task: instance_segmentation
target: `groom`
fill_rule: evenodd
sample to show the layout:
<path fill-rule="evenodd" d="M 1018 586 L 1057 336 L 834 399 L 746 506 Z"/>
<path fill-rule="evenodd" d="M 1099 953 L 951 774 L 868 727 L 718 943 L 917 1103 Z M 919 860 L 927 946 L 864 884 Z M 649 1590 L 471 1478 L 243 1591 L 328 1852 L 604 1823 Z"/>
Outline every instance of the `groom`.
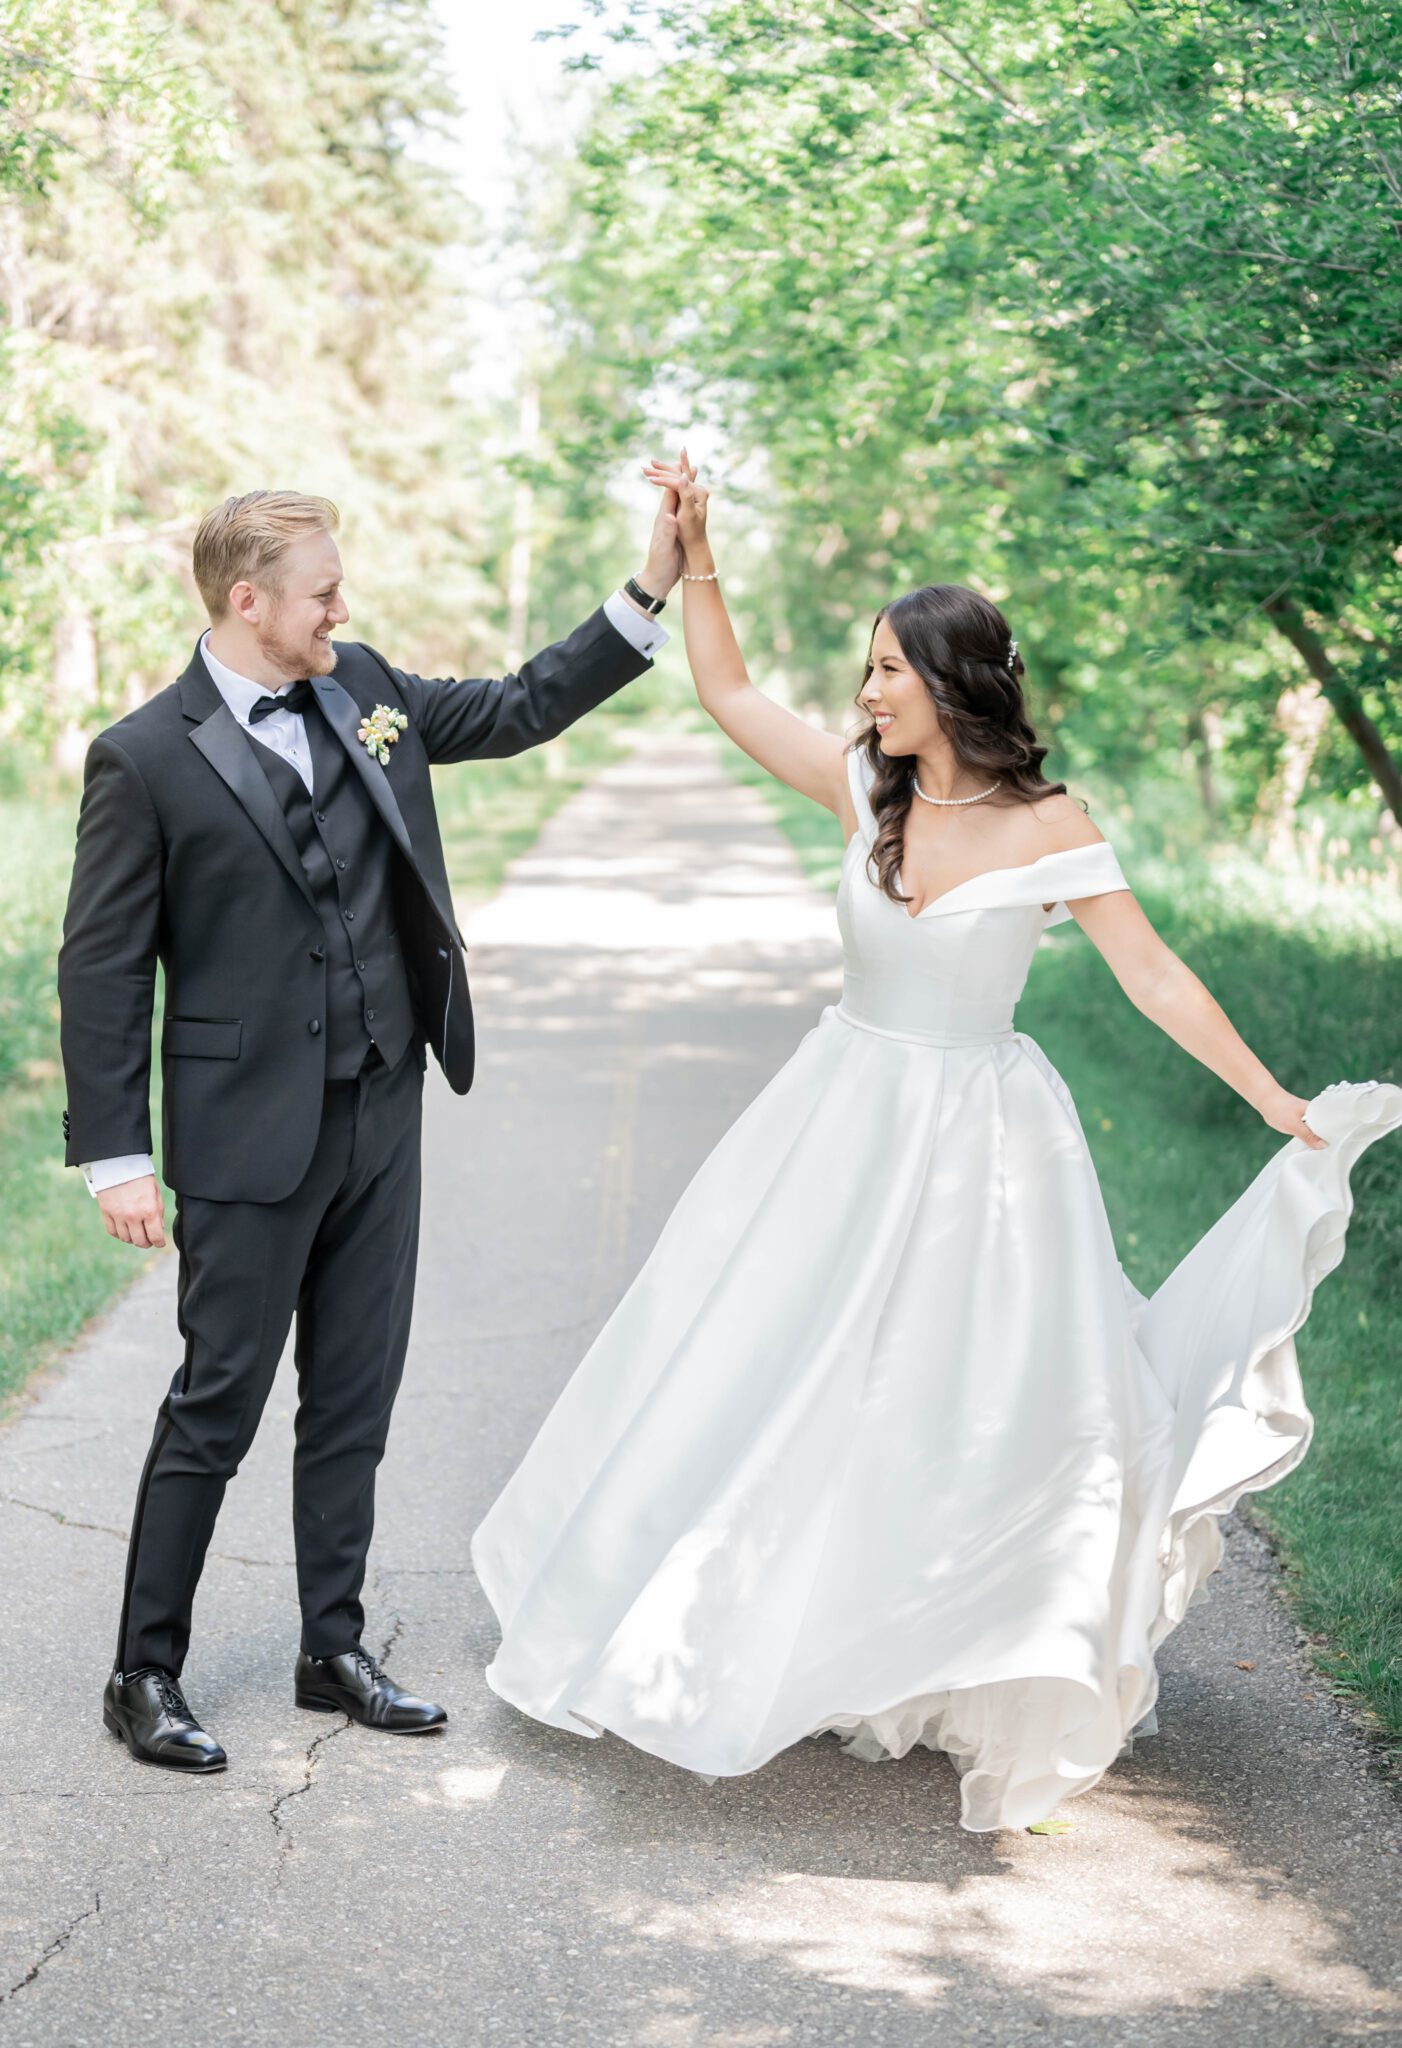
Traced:
<path fill-rule="evenodd" d="M 161 1048 L 164 1176 L 174 1192 L 182 1362 L 161 1405 L 135 1503 L 114 1669 L 104 1692 L 104 1721 L 138 1760 L 195 1773 L 224 1768 L 226 1752 L 197 1722 L 180 1689 L 195 1592 L 226 1485 L 250 1448 L 293 1317 L 298 1384 L 292 1512 L 303 1636 L 293 1678 L 296 1704 L 399 1734 L 440 1728 L 445 1709 L 401 1690 L 363 1648 L 361 1598 L 375 1487 L 408 1340 L 418 1237 L 421 1099 L 428 1044 L 457 1094 L 472 1085 L 475 1044 L 468 985 L 434 808 L 429 764 L 510 756 L 549 740 L 644 671 L 666 636 L 653 621 L 682 566 L 660 511 L 646 568 L 568 635 L 501 680 L 428 680 L 393 668 L 370 646 L 330 638 L 348 620 L 331 503 L 291 492 L 253 491 L 208 513 L 195 536 L 193 571 L 211 621 L 182 677 L 91 743 L 59 967 L 67 1165 L 82 1165 L 109 1234 L 137 1247 L 163 1245 L 163 1206 L 150 1155 L 149 1072 L 156 963 L 166 974 Z"/>

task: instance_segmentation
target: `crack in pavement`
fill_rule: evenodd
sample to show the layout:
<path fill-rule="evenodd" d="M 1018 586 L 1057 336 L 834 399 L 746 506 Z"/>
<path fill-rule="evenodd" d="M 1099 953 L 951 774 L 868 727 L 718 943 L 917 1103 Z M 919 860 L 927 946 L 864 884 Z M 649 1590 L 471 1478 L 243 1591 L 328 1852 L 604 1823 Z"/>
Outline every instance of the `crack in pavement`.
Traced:
<path fill-rule="evenodd" d="M 272 1803 L 269 1813 L 278 1847 L 278 1855 L 274 1873 L 275 1886 L 281 1883 L 286 1862 L 292 1848 L 292 1839 L 287 1823 L 281 1818 L 283 1808 L 296 1798 L 302 1796 L 311 1790 L 320 1755 L 326 1745 L 344 1732 L 351 1725 L 350 1716 L 344 1716 L 339 1725 L 317 1736 L 309 1745 L 304 1755 L 302 1783 L 279 1795 Z"/>
<path fill-rule="evenodd" d="M 130 1543 L 129 1531 L 112 1526 L 75 1519 L 62 1510 L 3 1494 L 0 1503 L 46 1516 L 66 1529 L 110 1535 L 125 1544 Z M 230 1563 L 245 1568 L 296 1571 L 295 1561 L 258 1558 L 210 1550 L 206 1561 Z M 471 1566 L 458 1567 L 385 1567 L 392 1575 L 433 1577 L 470 1575 Z M 381 1659 L 397 1636 L 399 1626 L 397 1622 Z"/>
<path fill-rule="evenodd" d="M 440 1577 L 457 1577 L 474 1575 L 474 1568 L 470 1566 L 454 1567 L 407 1567 L 385 1566 L 380 1568 L 383 1575 L 390 1577 L 410 1576 L 435 1578 Z"/>
<path fill-rule="evenodd" d="M 130 1542 L 130 1532 L 116 1527 L 75 1519 L 62 1510 L 27 1501 L 14 1496 L 4 1495 L 0 1499 L 3 1504 L 48 1516 L 64 1528 L 81 1531 L 108 1534 L 126 1544 Z M 226 1562 L 249 1568 L 295 1571 L 295 1562 L 248 1557 L 242 1555 L 209 1551 L 206 1558 L 211 1562 Z"/>
<path fill-rule="evenodd" d="M 107 1525 L 96 1524 L 72 1519 L 64 1511 L 6 1495 L 0 1497 L 4 1504 L 45 1515 L 67 1528 L 112 1535 L 125 1544 L 129 1541 L 129 1532 Z"/>
<path fill-rule="evenodd" d="M 99 1913 L 101 1909 L 100 1893 L 95 1893 L 93 1905 L 75 1917 L 59 1934 L 52 1938 L 27 1972 L 0 1997 L 0 2003 L 6 2003 L 34 1981 L 45 1966 L 66 1949 L 76 1930 L 83 1922 Z"/>
<path fill-rule="evenodd" d="M 26 1446 L 26 1457 L 49 1457 L 81 1447 L 93 1442 L 106 1440 L 112 1433 L 111 1426 L 105 1426 L 81 1436 L 62 1440 L 56 1443 L 34 1444 Z"/>
<path fill-rule="evenodd" d="M 46 1411 L 35 1405 L 12 1415 L 1 1426 L 6 1429 L 17 1428 L 27 1423 L 90 1424 L 94 1419 L 91 1414 L 71 1414 L 61 1411 Z"/>
<path fill-rule="evenodd" d="M 209 1551 L 206 1559 L 211 1562 L 227 1562 L 243 1567 L 262 1569 L 275 1569 L 292 1571 L 296 1569 L 295 1562 L 247 1557 L 241 1555 Z"/>
<path fill-rule="evenodd" d="M 280 1885 L 293 1845 L 289 1824 L 282 1818 L 283 1810 L 291 1801 L 308 1793 L 312 1788 L 317 1768 L 325 1747 L 352 1726 L 351 1716 L 344 1715 L 339 1725 L 317 1736 L 309 1745 L 303 1757 L 303 1782 L 276 1796 L 268 1811 L 278 1846 L 278 1854 L 274 1872 L 274 1886 Z M 403 1632 L 403 1619 L 395 1614 L 393 1624 L 376 1661 L 383 1665 Z M 379 1590 L 379 1573 L 375 1581 L 377 1595 Z"/>

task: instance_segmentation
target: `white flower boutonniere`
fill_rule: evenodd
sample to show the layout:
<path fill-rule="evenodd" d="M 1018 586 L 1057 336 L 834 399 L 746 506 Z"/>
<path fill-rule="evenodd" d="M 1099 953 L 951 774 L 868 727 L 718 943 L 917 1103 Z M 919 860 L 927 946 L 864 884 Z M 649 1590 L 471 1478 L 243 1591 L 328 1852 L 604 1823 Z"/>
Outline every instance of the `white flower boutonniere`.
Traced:
<path fill-rule="evenodd" d="M 408 726 L 406 713 L 378 703 L 369 715 L 362 718 L 357 735 L 359 741 L 382 766 L 387 766 L 390 758 L 388 749 L 397 742 L 400 732 Z"/>

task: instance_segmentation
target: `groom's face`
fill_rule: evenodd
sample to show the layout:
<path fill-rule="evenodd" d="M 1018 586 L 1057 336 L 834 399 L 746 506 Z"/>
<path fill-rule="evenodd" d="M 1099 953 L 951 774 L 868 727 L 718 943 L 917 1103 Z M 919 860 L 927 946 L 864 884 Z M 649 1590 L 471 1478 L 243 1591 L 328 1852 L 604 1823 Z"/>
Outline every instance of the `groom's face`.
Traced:
<path fill-rule="evenodd" d="M 261 653 L 291 679 L 329 674 L 335 666 L 336 652 L 330 633 L 347 622 L 350 614 L 341 592 L 342 565 L 332 535 L 321 532 L 297 541 L 281 559 L 281 590 L 265 594 L 257 629 Z"/>

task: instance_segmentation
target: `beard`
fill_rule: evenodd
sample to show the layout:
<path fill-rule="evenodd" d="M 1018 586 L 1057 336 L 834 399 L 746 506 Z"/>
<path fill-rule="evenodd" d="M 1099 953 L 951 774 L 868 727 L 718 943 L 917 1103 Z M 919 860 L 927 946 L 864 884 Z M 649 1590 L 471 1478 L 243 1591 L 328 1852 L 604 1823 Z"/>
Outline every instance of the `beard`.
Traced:
<path fill-rule="evenodd" d="M 275 616 L 258 635 L 260 653 L 290 681 L 332 673 L 336 664 L 337 652 L 334 642 L 308 635 L 305 641 L 297 641 L 282 630 L 280 620 Z"/>

